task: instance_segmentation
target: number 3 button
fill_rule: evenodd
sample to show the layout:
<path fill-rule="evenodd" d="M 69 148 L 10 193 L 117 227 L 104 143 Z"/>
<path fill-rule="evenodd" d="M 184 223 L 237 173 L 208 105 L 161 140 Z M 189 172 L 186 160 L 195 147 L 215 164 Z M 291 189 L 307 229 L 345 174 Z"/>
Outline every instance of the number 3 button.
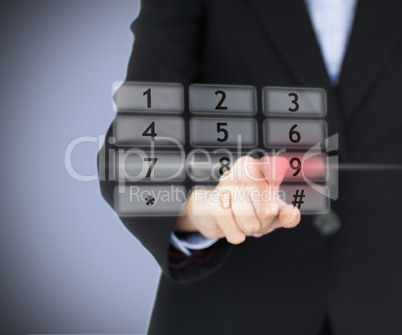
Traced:
<path fill-rule="evenodd" d="M 300 117 L 304 116 L 313 117 L 322 117 L 326 115 L 326 95 L 325 90 L 316 88 L 301 88 L 279 87 L 264 87 L 263 92 L 263 106 L 264 114 L 268 116 L 276 115 L 286 117 Z"/>

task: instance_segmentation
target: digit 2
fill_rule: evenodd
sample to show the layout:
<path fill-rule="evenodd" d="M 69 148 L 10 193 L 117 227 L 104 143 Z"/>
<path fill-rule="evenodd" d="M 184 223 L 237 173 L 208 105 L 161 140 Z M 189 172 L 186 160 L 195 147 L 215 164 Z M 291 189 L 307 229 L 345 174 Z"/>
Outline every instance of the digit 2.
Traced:
<path fill-rule="evenodd" d="M 220 90 L 219 90 L 215 92 L 215 95 L 221 95 L 221 99 L 220 100 L 215 108 L 215 110 L 227 110 L 227 108 L 226 106 L 222 106 L 222 105 L 226 98 L 226 93 L 224 91 Z"/>

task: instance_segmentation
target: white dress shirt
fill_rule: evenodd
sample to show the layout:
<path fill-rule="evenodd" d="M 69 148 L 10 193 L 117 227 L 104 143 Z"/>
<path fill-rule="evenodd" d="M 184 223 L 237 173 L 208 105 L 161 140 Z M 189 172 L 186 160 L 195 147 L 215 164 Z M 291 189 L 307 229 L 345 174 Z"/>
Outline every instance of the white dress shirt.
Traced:
<path fill-rule="evenodd" d="M 338 83 L 343 61 L 354 19 L 357 0 L 305 0 L 305 2 L 322 55 L 331 82 L 335 87 Z M 219 239 L 209 239 L 198 233 L 189 234 L 185 239 L 179 239 L 173 232 L 171 238 L 171 242 L 174 247 L 190 257 L 191 253 L 190 250 L 198 250 L 206 248 L 216 243 Z"/>
<path fill-rule="evenodd" d="M 340 73 L 353 22 L 357 0 L 304 0 L 318 41 L 329 78 L 334 86 L 338 84 Z"/>

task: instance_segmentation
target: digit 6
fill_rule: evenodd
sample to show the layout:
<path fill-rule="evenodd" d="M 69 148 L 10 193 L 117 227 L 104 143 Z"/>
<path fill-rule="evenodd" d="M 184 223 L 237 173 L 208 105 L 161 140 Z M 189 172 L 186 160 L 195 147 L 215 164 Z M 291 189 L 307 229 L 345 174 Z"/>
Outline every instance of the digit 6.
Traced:
<path fill-rule="evenodd" d="M 296 124 L 294 125 L 293 125 L 289 132 L 289 138 L 292 143 L 296 143 L 300 142 L 301 138 L 301 134 L 297 131 L 295 129 L 298 125 Z"/>

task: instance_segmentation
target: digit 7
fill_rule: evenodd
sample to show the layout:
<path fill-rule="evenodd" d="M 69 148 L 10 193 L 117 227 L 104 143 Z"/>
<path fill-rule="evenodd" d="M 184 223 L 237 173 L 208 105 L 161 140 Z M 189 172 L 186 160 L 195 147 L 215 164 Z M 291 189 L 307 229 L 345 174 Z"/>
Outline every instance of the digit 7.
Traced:
<path fill-rule="evenodd" d="M 144 158 L 144 161 L 152 162 L 150 166 L 146 175 L 147 178 L 151 177 L 151 174 L 156 163 L 158 159 L 159 158 Z"/>

